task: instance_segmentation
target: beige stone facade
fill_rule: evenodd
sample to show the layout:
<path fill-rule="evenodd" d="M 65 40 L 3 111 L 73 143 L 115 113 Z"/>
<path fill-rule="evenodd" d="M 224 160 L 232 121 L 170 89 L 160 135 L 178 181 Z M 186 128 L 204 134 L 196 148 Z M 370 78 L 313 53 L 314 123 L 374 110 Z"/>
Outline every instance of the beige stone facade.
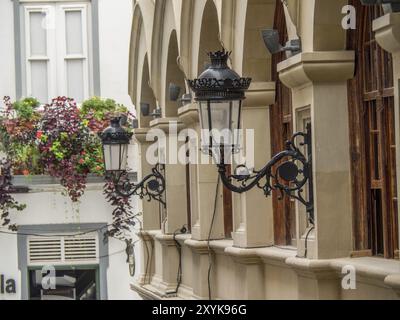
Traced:
<path fill-rule="evenodd" d="M 208 274 L 211 260 L 211 299 L 398 299 L 400 292 L 400 261 L 368 254 L 364 256 L 354 248 L 354 216 L 358 213 L 352 202 L 352 164 L 349 122 L 349 81 L 354 77 L 357 55 L 347 47 L 348 32 L 342 28 L 342 8 L 348 4 L 348 0 L 287 0 L 288 7 L 286 25 L 289 38 L 300 36 L 302 43 L 302 52 L 277 64 L 280 81 L 289 89 L 292 106 L 292 132 L 303 131 L 307 122 L 311 122 L 313 130 L 313 171 L 315 218 L 315 229 L 311 230 L 305 221 L 304 209 L 299 205 L 295 205 L 295 233 L 291 244 L 276 243 L 273 198 L 266 198 L 259 189 L 240 195 L 232 195 L 232 233 L 226 235 L 223 190 L 219 187 L 216 215 L 209 241 L 218 174 L 215 165 L 166 165 L 165 171 L 167 188 L 166 193 L 167 206 L 165 210 L 156 203 L 143 202 L 143 231 L 139 234 L 143 265 L 131 288 L 148 299 L 209 299 Z M 176 121 L 180 131 L 188 127 L 199 132 L 199 121 L 195 102 L 181 107 L 169 100 L 168 87 L 172 82 L 188 90 L 185 80 L 196 78 L 207 62 L 206 52 L 219 50 L 222 46 L 232 52 L 231 67 L 241 75 L 254 78 L 244 106 L 243 127 L 255 129 L 255 167 L 262 167 L 271 157 L 271 126 L 277 125 L 272 121 L 270 111 L 277 98 L 273 76 L 273 59 L 264 46 L 260 33 L 260 29 L 273 28 L 277 7 L 282 2 L 274 0 L 136 0 L 134 4 L 134 15 L 131 41 L 129 93 L 138 111 L 140 128 L 136 132 L 140 152 L 142 175 L 147 174 L 152 167 L 146 162 L 145 153 L 152 142 L 145 139 L 148 130 L 157 128 L 169 135 L 168 122 Z M 400 117 L 399 112 L 400 46 L 400 13 L 389 13 L 373 21 L 377 43 L 393 57 L 395 124 L 397 159 L 400 160 Z M 162 118 L 154 120 L 140 115 L 140 104 L 145 102 L 162 109 Z M 342 285 L 351 268 L 355 270 L 355 288 L 350 289 Z M 173 236 L 176 230 L 190 223 L 191 234 Z M 177 294 L 177 272 L 181 258 L 182 279 Z M 397 161 L 397 177 L 400 178 L 400 161 Z M 181 247 L 181 256 L 178 252 L 176 240 Z M 307 258 L 303 258 L 307 247 Z"/>

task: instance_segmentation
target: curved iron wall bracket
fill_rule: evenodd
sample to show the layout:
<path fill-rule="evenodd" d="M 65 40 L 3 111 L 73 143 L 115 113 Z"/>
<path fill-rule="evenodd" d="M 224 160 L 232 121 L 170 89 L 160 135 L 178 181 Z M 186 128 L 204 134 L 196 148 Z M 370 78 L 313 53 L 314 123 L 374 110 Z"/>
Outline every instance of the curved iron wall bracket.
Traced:
<path fill-rule="evenodd" d="M 307 129 L 305 133 L 300 132 L 293 135 L 292 139 L 286 143 L 286 149 L 273 157 L 261 170 L 250 173 L 248 169 L 243 165 L 236 167 L 234 174 L 228 174 L 225 165 L 223 147 L 220 151 L 220 161 L 218 165 L 218 171 L 224 185 L 231 191 L 237 193 L 244 193 L 256 187 L 262 189 L 266 197 L 271 196 L 273 190 L 280 192 L 279 200 L 282 200 L 285 195 L 297 200 L 305 206 L 310 223 L 314 224 L 313 178 L 312 175 L 312 164 L 311 125 L 307 124 Z M 297 145 L 304 147 L 307 154 L 307 158 Z M 245 172 L 240 175 L 241 170 Z M 304 195 L 306 190 L 307 196 Z M 299 139 L 303 140 L 299 143 Z"/>
<path fill-rule="evenodd" d="M 148 202 L 155 200 L 159 202 L 166 208 L 166 203 L 163 197 L 166 188 L 165 185 L 164 171 L 165 171 L 164 165 L 157 164 L 152 170 L 152 173 L 144 177 L 142 181 L 138 183 L 134 183 L 128 180 L 126 171 L 120 174 L 113 177 L 116 191 L 120 196 L 125 197 L 130 197 L 136 195 L 140 197 L 140 199 L 147 199 Z"/>

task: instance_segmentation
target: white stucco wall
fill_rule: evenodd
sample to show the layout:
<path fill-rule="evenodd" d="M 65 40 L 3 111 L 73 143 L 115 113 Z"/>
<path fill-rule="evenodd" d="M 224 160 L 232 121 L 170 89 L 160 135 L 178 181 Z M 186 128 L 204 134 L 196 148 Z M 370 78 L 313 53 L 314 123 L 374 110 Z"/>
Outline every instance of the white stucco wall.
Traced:
<path fill-rule="evenodd" d="M 22 203 L 27 204 L 27 208 L 23 212 L 12 215 L 12 221 L 21 226 L 26 225 L 73 224 L 98 223 L 110 224 L 112 221 L 112 207 L 107 203 L 102 195 L 102 185 L 89 185 L 90 191 L 86 191 L 79 204 L 74 204 L 65 196 L 59 192 L 60 186 L 48 187 L 46 192 L 40 192 L 18 195 L 14 197 Z M 125 244 L 115 239 L 110 239 L 108 244 L 109 264 L 107 272 L 107 283 L 108 299 L 137 299 L 138 297 L 129 287 L 131 281 L 125 252 L 119 253 L 120 251 L 125 249 Z M 17 235 L 10 235 L 0 234 L 0 274 L 2 274 L 7 278 L 11 278 L 17 280 L 17 295 L 12 295 L 8 294 L 0 295 L 0 300 L 5 299 L 20 299 L 21 295 L 21 281 L 26 281 L 20 278 L 22 277 L 18 268 L 18 258 Z M 71 234 L 70 230 L 66 233 Z"/>
<path fill-rule="evenodd" d="M 0 83 L 0 100 L 6 95 L 10 96 L 13 100 L 15 97 L 15 71 L 14 48 L 14 35 L 13 12 L 13 2 L 10 0 L 4 0 L 0 2 L 0 22 L 1 20 L 0 37 L 1 46 L 0 55 L 0 66 L 1 70 Z"/>
<path fill-rule="evenodd" d="M 132 102 L 128 94 L 129 43 L 132 19 L 132 0 L 99 0 L 99 41 L 101 97 L 114 98 L 117 102 L 122 103 L 133 110 Z M 95 190 L 87 191 L 80 204 L 74 208 L 68 198 L 62 195 L 55 189 L 49 189 L 45 192 L 31 193 L 17 196 L 18 200 L 28 205 L 26 210 L 20 214 L 13 216 L 13 221 L 19 225 L 29 225 L 83 223 L 112 223 L 112 209 L 106 202 L 103 195 L 101 185 Z M 7 94 L 15 100 L 16 88 L 14 37 L 13 4 L 12 0 L 0 0 L 0 41 L 1 45 L 0 56 L 1 75 L 0 80 L 0 98 Z M 113 255 L 114 253 L 125 249 L 125 244 L 117 240 L 111 239 L 109 243 L 109 267 L 107 271 L 107 277 L 108 299 L 136 299 L 140 298 L 129 288 L 131 280 L 125 253 Z M 21 299 L 21 277 L 18 266 L 17 236 L 0 234 L 0 274 L 17 280 L 17 295 L 0 294 L 0 299 Z M 131 161 L 131 167 L 135 170 L 135 165 Z M 137 261 L 137 268 L 141 265 Z"/>
<path fill-rule="evenodd" d="M 131 99 L 128 94 L 128 79 L 129 53 L 132 19 L 133 11 L 132 0 L 99 0 L 99 27 L 100 67 L 101 92 L 102 96 L 112 98 L 121 103 L 134 110 Z"/>

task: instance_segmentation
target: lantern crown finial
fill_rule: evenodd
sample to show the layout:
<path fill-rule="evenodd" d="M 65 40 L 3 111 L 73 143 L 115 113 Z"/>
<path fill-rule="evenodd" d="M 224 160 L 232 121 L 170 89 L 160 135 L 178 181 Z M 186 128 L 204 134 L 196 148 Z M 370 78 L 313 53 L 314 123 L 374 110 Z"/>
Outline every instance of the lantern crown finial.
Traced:
<path fill-rule="evenodd" d="M 211 67 L 216 68 L 220 68 L 227 67 L 228 63 L 228 60 L 231 54 L 231 52 L 229 52 L 224 49 L 222 49 L 222 50 L 214 52 L 209 52 L 208 55 L 210 57 L 211 63 Z"/>
<path fill-rule="evenodd" d="M 207 69 L 203 71 L 197 79 L 191 80 L 187 80 L 190 88 L 195 94 L 195 100 L 198 101 L 217 100 L 221 101 L 236 100 L 241 100 L 245 99 L 245 92 L 249 87 L 251 82 L 251 78 L 242 78 L 233 70 L 228 65 L 228 59 L 232 53 L 223 49 L 222 50 L 208 53 L 211 63 Z"/>

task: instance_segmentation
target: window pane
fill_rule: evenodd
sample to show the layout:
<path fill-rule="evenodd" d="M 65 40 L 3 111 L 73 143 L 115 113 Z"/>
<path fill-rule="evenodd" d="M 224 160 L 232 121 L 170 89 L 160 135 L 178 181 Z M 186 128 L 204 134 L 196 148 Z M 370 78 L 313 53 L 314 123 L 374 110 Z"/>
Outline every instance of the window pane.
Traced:
<path fill-rule="evenodd" d="M 40 55 L 47 55 L 46 30 L 45 30 L 43 22 L 46 16 L 45 12 L 30 12 L 30 43 L 31 53 L 30 51 L 31 56 Z"/>
<path fill-rule="evenodd" d="M 31 95 L 36 98 L 42 103 L 48 103 L 48 82 L 47 61 L 31 61 Z"/>
<path fill-rule="evenodd" d="M 68 60 L 67 63 L 67 70 L 68 96 L 75 99 L 79 103 L 84 100 L 84 92 L 83 69 L 83 60 Z"/>
<path fill-rule="evenodd" d="M 65 11 L 66 29 L 66 42 L 67 54 L 83 54 L 83 50 L 82 27 L 82 11 Z"/>

